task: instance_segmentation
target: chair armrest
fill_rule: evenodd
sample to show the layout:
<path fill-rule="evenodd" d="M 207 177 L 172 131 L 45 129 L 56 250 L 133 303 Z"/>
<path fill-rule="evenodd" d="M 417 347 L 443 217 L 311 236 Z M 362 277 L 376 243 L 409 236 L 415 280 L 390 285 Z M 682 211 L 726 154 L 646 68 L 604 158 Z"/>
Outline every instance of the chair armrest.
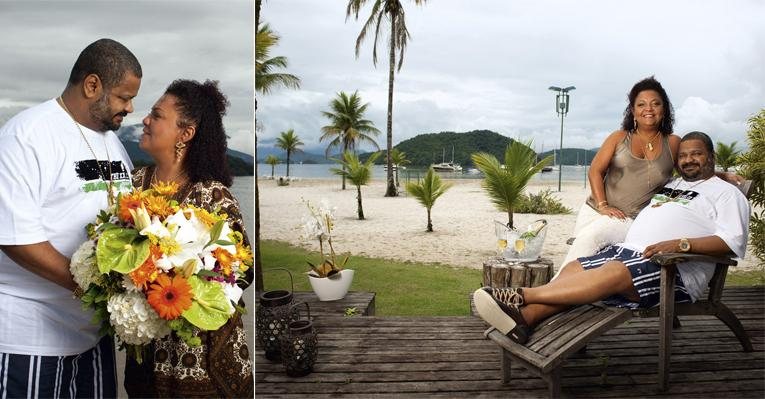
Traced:
<path fill-rule="evenodd" d="M 664 266 L 678 263 L 691 261 L 704 262 L 716 264 L 722 264 L 732 266 L 736 266 L 738 262 L 730 257 L 720 256 L 715 256 L 687 253 L 665 253 L 663 254 L 658 254 L 651 257 L 651 261 Z"/>

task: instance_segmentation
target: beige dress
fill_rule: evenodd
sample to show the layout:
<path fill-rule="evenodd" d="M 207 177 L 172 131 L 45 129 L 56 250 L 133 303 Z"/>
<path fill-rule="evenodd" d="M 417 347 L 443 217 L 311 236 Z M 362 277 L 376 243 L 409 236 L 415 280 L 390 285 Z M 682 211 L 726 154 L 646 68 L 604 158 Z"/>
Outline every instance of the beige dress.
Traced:
<path fill-rule="evenodd" d="M 153 342 L 148 354 L 144 355 L 143 364 L 138 364 L 128 356 L 125 373 L 125 387 L 129 397 L 243 397 L 252 398 L 254 389 L 251 356 L 241 318 L 238 314 L 217 331 L 197 332 L 203 344 L 197 347 L 190 347 L 174 334 Z M 189 204 L 209 210 L 219 207 L 226 213 L 233 229 L 242 233 L 246 243 L 248 239 L 244 229 L 238 203 L 226 186 L 215 180 L 184 185 L 174 197 L 181 204 Z M 133 170 L 133 186 L 149 189 L 153 170 L 153 166 Z M 243 289 L 252 282 L 252 269 L 250 269 L 245 283 L 240 285 Z"/>

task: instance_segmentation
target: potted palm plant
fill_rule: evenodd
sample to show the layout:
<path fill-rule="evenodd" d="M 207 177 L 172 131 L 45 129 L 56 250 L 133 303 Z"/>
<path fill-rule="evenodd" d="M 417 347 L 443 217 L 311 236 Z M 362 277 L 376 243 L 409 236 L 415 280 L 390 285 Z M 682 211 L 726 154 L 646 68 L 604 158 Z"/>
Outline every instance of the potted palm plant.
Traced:
<path fill-rule="evenodd" d="M 533 225 L 525 232 L 520 232 L 515 229 L 513 222 L 513 211 L 517 207 L 528 182 L 532 177 L 551 161 L 551 155 L 538 162 L 536 154 L 530 147 L 531 143 L 522 143 L 514 139 L 505 150 L 504 165 L 499 162 L 493 155 L 483 152 L 472 154 L 471 158 L 474 164 L 485 176 L 482 185 L 497 209 L 507 213 L 508 220 L 503 229 L 497 229 L 498 245 L 502 251 L 505 258 L 524 261 L 535 260 L 541 251 L 542 243 L 544 236 L 539 234 L 546 225 L 546 221 L 539 221 Z M 514 244 L 507 249 L 509 242 Z M 501 226 L 502 222 L 496 222 Z"/>
<path fill-rule="evenodd" d="M 320 301 L 330 301 L 344 298 L 348 291 L 353 280 L 354 270 L 344 268 L 348 260 L 348 256 L 339 261 L 332 244 L 332 229 L 335 221 L 334 210 L 325 200 L 318 207 L 312 205 L 309 201 L 304 201 L 311 214 L 303 219 L 303 239 L 318 239 L 321 258 L 320 263 L 307 262 L 311 269 L 307 274 L 313 290 Z"/>

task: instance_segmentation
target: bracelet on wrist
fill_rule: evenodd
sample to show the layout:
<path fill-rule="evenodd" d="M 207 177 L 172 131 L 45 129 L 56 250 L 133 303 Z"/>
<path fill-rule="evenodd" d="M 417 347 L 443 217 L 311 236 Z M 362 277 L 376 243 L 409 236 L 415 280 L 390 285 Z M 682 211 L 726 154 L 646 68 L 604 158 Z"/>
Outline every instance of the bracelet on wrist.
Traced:
<path fill-rule="evenodd" d="M 608 206 L 608 202 L 606 201 L 601 201 L 597 203 L 597 208 L 600 209 L 604 208 L 604 207 Z"/>

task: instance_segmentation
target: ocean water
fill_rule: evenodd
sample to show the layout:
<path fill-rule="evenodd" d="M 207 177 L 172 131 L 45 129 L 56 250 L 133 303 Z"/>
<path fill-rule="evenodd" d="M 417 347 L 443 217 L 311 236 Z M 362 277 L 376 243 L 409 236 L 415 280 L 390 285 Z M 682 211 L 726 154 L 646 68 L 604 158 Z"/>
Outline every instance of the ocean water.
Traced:
<path fill-rule="evenodd" d="M 290 176 L 311 179 L 339 178 L 329 170 L 337 166 L 334 164 L 290 164 Z M 561 176 L 561 181 L 572 182 L 580 181 L 584 184 L 586 177 L 586 171 L 590 167 L 578 166 L 570 166 L 564 165 Z M 426 171 L 424 168 L 409 168 L 399 171 L 399 179 L 402 183 L 408 179 L 415 180 L 422 177 Z M 457 179 L 479 179 L 483 177 L 480 173 L 471 173 L 464 169 L 462 173 L 442 172 L 438 172 L 442 178 Z M 551 172 L 539 173 L 532 178 L 531 182 L 556 182 L 559 178 L 557 170 Z M 383 165 L 374 165 L 372 175 L 372 180 L 384 180 L 386 177 L 386 172 Z M 258 176 L 271 176 L 271 166 L 267 164 L 258 164 Z M 286 176 L 286 164 L 279 164 L 274 167 L 274 176 Z"/>
<path fill-rule="evenodd" d="M 232 194 L 236 197 L 239 202 L 241 211 L 244 221 L 246 231 L 252 236 L 254 233 L 254 180 L 252 176 L 235 176 L 231 189 Z"/>

